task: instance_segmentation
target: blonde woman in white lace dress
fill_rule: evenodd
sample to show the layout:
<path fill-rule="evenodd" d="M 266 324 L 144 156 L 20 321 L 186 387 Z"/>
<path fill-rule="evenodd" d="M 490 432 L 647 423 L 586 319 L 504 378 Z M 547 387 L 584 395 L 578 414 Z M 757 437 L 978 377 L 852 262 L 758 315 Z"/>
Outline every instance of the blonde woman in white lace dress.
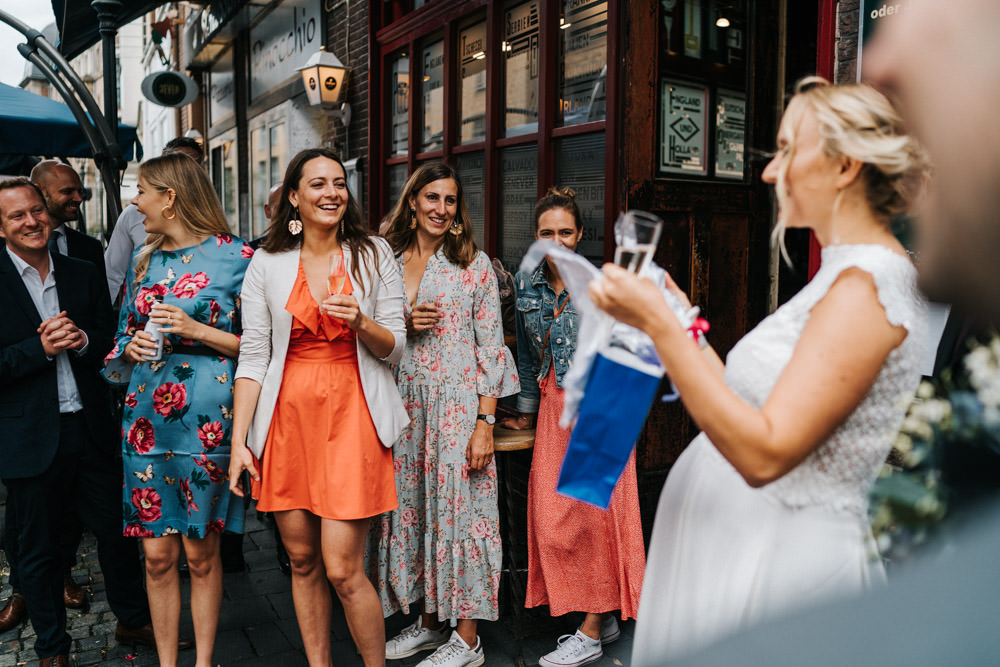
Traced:
<path fill-rule="evenodd" d="M 754 622 L 822 599 L 863 590 L 885 578 L 866 521 L 867 492 L 888 452 L 920 375 L 918 367 L 924 344 L 924 303 L 915 288 L 915 269 L 889 229 L 890 218 L 906 209 L 926 170 L 922 150 L 903 132 L 899 118 L 883 95 L 864 85 L 831 86 L 815 77 L 801 82 L 779 128 L 778 153 L 764 171 L 764 180 L 777 186 L 780 226 L 811 228 L 822 245 L 822 267 L 805 288 L 743 338 L 729 353 L 725 365 L 710 348 L 702 350 L 670 313 L 654 285 L 613 266 L 605 267 L 605 279 L 591 289 L 595 302 L 608 313 L 649 333 L 688 411 L 703 430 L 673 466 L 660 498 L 639 608 L 632 665 L 646 667 L 689 652 Z"/>

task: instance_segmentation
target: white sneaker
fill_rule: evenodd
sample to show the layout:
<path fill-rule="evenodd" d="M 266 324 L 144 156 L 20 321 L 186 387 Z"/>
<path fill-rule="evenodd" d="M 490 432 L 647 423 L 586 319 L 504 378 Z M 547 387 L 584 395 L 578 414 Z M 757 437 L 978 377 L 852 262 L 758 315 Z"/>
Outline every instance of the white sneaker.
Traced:
<path fill-rule="evenodd" d="M 436 630 L 429 628 L 421 627 L 421 619 L 418 617 L 414 624 L 407 627 L 396 636 L 386 642 L 386 660 L 393 660 L 405 658 L 424 650 L 434 649 L 446 643 L 448 626 L 444 624 L 440 630 Z"/>
<path fill-rule="evenodd" d="M 603 646 L 614 642 L 620 638 L 621 632 L 616 618 L 613 616 L 608 616 L 602 624 L 600 635 L 600 641 Z"/>
<path fill-rule="evenodd" d="M 590 638 L 579 630 L 573 635 L 564 635 L 559 638 L 557 646 L 555 650 L 541 657 L 537 663 L 542 667 L 579 667 L 599 660 L 603 654 L 601 641 Z"/>
<path fill-rule="evenodd" d="M 420 662 L 416 667 L 479 667 L 485 663 L 485 656 L 478 636 L 475 648 L 469 647 L 456 631 L 452 631 L 450 639 L 432 654 Z"/>

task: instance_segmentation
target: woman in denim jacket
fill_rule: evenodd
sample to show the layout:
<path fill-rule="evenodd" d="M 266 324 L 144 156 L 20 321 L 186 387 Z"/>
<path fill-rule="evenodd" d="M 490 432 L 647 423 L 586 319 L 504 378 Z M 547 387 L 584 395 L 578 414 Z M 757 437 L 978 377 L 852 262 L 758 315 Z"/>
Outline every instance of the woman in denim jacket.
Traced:
<path fill-rule="evenodd" d="M 571 432 L 558 424 L 563 405 L 562 383 L 576 347 L 579 318 L 555 266 L 547 260 L 530 272 L 519 272 L 515 278 L 518 369 L 522 388 L 517 400 L 518 417 L 505 420 L 502 426 L 515 429 L 530 429 L 537 419 L 535 444 L 528 488 L 528 539 L 529 567 L 526 607 L 548 605 L 553 617 L 574 611 L 587 613 L 577 633 L 561 637 L 555 650 L 539 659 L 541 667 L 576 667 L 601 659 L 603 645 L 618 639 L 620 632 L 613 611 L 621 610 L 623 619 L 636 616 L 645 565 L 634 460 L 629 461 L 606 511 L 556 493 L 556 484 Z M 582 235 L 582 221 L 573 190 L 553 187 L 536 205 L 534 212 L 535 238 L 552 240 L 574 251 Z"/>

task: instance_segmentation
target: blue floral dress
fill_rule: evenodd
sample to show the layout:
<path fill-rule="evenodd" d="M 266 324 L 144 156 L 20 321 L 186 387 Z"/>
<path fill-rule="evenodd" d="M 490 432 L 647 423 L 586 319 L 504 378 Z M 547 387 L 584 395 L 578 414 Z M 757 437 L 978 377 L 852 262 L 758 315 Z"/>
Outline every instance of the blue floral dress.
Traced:
<path fill-rule="evenodd" d="M 435 328 L 410 337 L 395 373 L 398 388 L 412 422 L 392 447 L 399 509 L 376 518 L 367 551 L 368 574 L 379 592 L 385 616 L 423 600 L 424 609 L 442 619 L 497 619 L 501 553 L 496 466 L 493 460 L 482 470 L 470 470 L 465 453 L 477 421 L 479 395 L 499 398 L 519 392 L 518 376 L 511 354 L 504 345 L 496 276 L 486 255 L 480 252 L 466 269 L 455 266 L 440 250 L 429 259 L 418 289 L 417 303 L 435 303 L 443 316 Z"/>
<path fill-rule="evenodd" d="M 236 335 L 240 334 L 239 297 L 244 274 L 254 251 L 243 240 L 226 235 L 211 236 L 199 245 L 172 251 L 156 250 L 151 254 L 147 274 L 137 288 L 133 268 L 129 268 L 114 348 L 106 358 L 105 378 L 115 384 L 128 384 L 122 423 L 123 460 L 125 473 L 123 509 L 125 536 L 156 537 L 179 533 L 199 539 L 210 532 L 242 532 L 243 506 L 228 488 L 228 478 L 235 361 L 202 344 L 167 333 L 162 361 L 129 364 L 121 355 L 135 332 L 144 327 L 157 294 L 163 296 L 165 304 L 177 306 L 195 320 Z"/>

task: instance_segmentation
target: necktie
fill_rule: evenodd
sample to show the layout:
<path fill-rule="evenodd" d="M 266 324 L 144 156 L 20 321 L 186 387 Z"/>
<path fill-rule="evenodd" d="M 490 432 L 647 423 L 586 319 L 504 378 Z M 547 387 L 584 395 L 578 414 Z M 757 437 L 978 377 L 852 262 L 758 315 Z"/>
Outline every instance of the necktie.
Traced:
<path fill-rule="evenodd" d="M 53 230 L 50 235 L 50 238 L 48 244 L 49 251 L 53 254 L 60 254 L 60 250 L 58 244 L 58 240 L 61 234 L 62 234 L 62 230 Z"/>

